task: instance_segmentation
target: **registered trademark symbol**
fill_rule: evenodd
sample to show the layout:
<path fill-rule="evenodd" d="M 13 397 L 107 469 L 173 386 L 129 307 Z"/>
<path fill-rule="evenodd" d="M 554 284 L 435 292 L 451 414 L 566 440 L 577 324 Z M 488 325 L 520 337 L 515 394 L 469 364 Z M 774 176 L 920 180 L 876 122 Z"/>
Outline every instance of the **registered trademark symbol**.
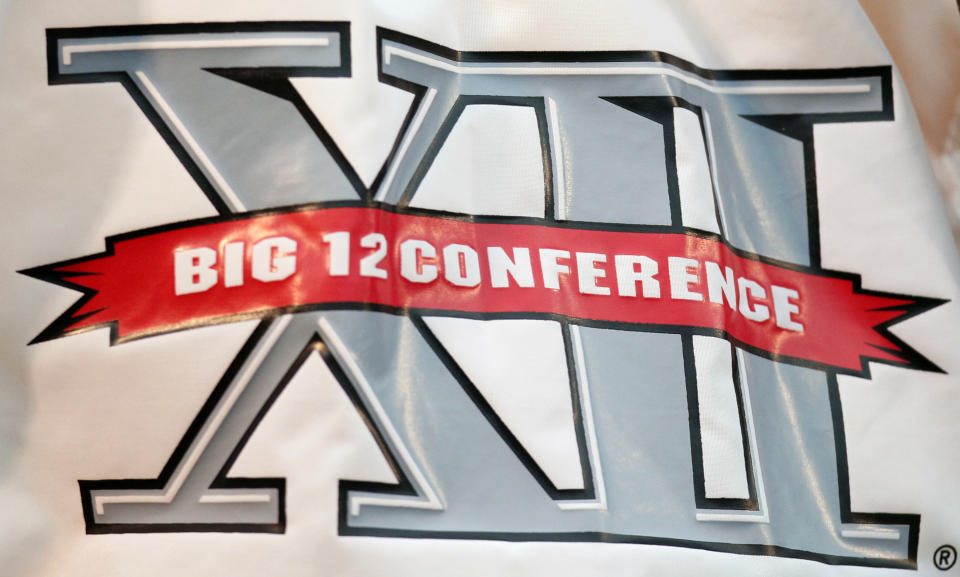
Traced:
<path fill-rule="evenodd" d="M 952 545 L 942 545 L 935 551 L 933 559 L 935 566 L 939 569 L 943 571 L 951 569 L 957 561 L 957 551 Z"/>

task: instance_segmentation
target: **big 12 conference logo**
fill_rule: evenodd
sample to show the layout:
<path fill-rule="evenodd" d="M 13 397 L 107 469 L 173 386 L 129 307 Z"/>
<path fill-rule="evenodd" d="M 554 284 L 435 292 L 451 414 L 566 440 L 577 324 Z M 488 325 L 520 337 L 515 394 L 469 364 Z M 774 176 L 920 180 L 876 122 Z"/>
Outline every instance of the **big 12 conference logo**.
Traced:
<path fill-rule="evenodd" d="M 821 268 L 813 126 L 893 119 L 890 67 L 819 70 L 708 70 L 659 52 L 460 52 L 389 30 L 377 30 L 379 80 L 415 96 L 392 149 L 372 185 L 367 187 L 289 79 L 351 76 L 349 24 L 258 22 L 48 30 L 49 83 L 116 82 L 126 89 L 221 215 L 110 237 L 104 253 L 30 269 L 25 274 L 83 292 L 83 297 L 33 342 L 109 326 L 113 343 L 239 319 L 262 318 L 156 478 L 79 481 L 88 533 L 219 531 L 281 532 L 285 529 L 284 479 L 233 478 L 229 469 L 264 415 L 306 358 L 318 353 L 361 415 L 397 478 L 396 484 L 341 480 L 338 528 L 341 535 L 646 543 L 869 566 L 916 567 L 919 515 L 851 511 L 838 373 L 869 377 L 870 362 L 934 371 L 938 368 L 887 329 L 943 301 L 863 289 L 858 275 Z M 492 144 L 507 160 L 482 172 L 451 173 L 449 166 Z"/>

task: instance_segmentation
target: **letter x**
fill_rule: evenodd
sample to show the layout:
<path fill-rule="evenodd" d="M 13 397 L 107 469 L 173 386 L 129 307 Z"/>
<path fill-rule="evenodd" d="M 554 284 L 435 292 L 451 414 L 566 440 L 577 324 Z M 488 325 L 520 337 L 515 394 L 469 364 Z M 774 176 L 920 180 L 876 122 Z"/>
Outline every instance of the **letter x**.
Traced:
<path fill-rule="evenodd" d="M 851 513 L 837 375 L 773 362 L 731 345 L 719 334 L 687 328 L 633 333 L 554 320 L 425 317 L 413 310 L 399 317 L 383 313 L 319 311 L 263 319 L 196 416 L 157 479 L 80 481 L 88 533 L 175 531 L 283 532 L 285 525 L 284 480 L 230 477 L 229 470 L 271 405 L 308 356 L 318 353 L 366 423 L 398 481 L 394 483 L 341 482 L 340 534 L 653 543 L 810 558 L 831 562 L 904 567 L 916 562 L 918 516 Z M 49 83 L 116 82 L 125 88 L 220 214 L 326 201 L 557 221 L 602 223 L 714 234 L 739 248 L 783 261 L 820 267 L 813 125 L 892 119 L 890 68 L 783 71 L 708 71 L 666 54 L 650 52 L 463 53 L 397 33 L 378 29 L 377 52 L 380 81 L 414 95 L 409 111 L 377 178 L 367 187 L 291 82 L 291 78 L 351 76 L 350 30 L 348 24 L 255 22 L 49 30 L 48 37 Z M 572 428 L 573 474 L 547 464 L 476 376 L 482 372 L 456 342 L 465 329 L 467 334 L 530 335 L 531 355 L 547 358 L 555 350 Z M 534 160 L 542 167 L 543 185 L 531 202 L 516 202 L 495 189 L 467 203 L 461 190 L 427 194 L 432 171 L 458 137 L 458 127 L 503 109 L 519 123 L 528 121 L 540 142 Z M 467 479 L 459 454 L 397 408 L 384 380 L 353 352 L 368 339 L 350 327 L 360 321 L 413 343 L 416 371 L 429 372 L 411 409 L 429 419 L 428 400 L 463 411 L 446 431 L 485 448 L 490 471 Z M 803 444 L 783 433 L 781 423 L 792 416 Z M 280 179 L 266 167 L 288 167 L 295 177 Z M 499 480 L 503 485 L 489 498 L 483 485 Z M 414 449 L 409 437 L 414 429 L 426 439 Z"/>

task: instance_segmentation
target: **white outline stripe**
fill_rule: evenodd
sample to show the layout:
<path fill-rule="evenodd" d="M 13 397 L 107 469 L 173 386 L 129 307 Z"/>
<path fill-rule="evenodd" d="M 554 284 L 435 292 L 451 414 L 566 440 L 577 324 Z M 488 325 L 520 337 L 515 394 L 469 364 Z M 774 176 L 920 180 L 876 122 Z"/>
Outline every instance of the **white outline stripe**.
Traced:
<path fill-rule="evenodd" d="M 369 505 L 391 507 L 400 507 L 435 510 L 444 510 L 445 506 L 438 496 L 403 442 L 359 367 L 345 345 L 325 318 L 321 317 L 317 323 L 321 336 L 337 359 L 349 373 L 353 381 L 358 387 L 365 401 L 384 430 L 391 444 L 399 454 L 399 458 L 413 478 L 416 490 L 422 494 L 422 498 L 412 498 L 408 496 L 388 497 L 378 497 L 370 495 L 359 495 L 351 497 L 349 503 L 350 516 L 359 515 L 361 505 Z"/>
<path fill-rule="evenodd" d="M 398 168 L 406 154 L 408 149 L 419 130 L 422 123 L 437 93 L 437 89 L 431 87 L 427 91 L 423 98 L 409 128 L 404 135 L 400 147 L 392 161 L 386 176 L 375 196 L 374 199 L 378 201 L 382 201 L 389 190 L 396 175 Z"/>
<path fill-rule="evenodd" d="M 546 97 L 548 116 L 548 135 L 550 139 L 554 172 L 555 176 L 553 191 L 554 217 L 558 220 L 567 220 L 565 169 L 563 158 L 562 139 L 560 133 L 556 101 L 550 97 Z"/>
<path fill-rule="evenodd" d="M 213 494 L 200 496 L 198 503 L 212 503 L 216 504 L 225 503 L 269 503 L 271 500 L 271 495 L 264 493 L 258 494 L 241 494 L 237 495 L 223 494 Z"/>
<path fill-rule="evenodd" d="M 705 142 L 709 159 L 711 174 L 711 183 L 713 187 L 715 205 L 717 209 L 719 217 L 718 225 L 721 231 L 725 234 L 727 230 L 725 212 L 720 190 L 720 186 L 712 128 L 710 120 L 710 116 L 706 108 L 701 108 L 705 131 Z"/>
<path fill-rule="evenodd" d="M 331 39 L 325 38 L 262 38 L 191 40 L 146 40 L 127 42 L 63 45 L 61 49 L 62 53 L 62 64 L 67 67 L 72 65 L 73 54 L 107 52 L 157 50 L 196 49 L 239 48 L 280 47 L 324 47 L 329 45 Z"/>
<path fill-rule="evenodd" d="M 899 540 L 901 535 L 899 530 L 890 528 L 882 528 L 878 527 L 869 529 L 841 529 L 841 536 L 845 538 L 860 539 L 895 540 Z"/>
<path fill-rule="evenodd" d="M 262 363 L 291 321 L 293 315 L 284 315 L 272 323 L 266 334 L 261 340 L 252 356 L 247 359 L 239 373 L 224 396 L 219 402 L 212 417 L 206 421 L 203 431 L 192 444 L 187 455 L 174 475 L 172 481 L 160 495 L 127 494 L 111 495 L 98 495 L 94 497 L 95 512 L 101 516 L 104 512 L 104 504 L 117 503 L 171 503 L 211 440 L 216 433 Z M 243 499 L 252 495 L 236 495 L 243 503 Z"/>
<path fill-rule="evenodd" d="M 135 77 L 140 83 L 180 140 L 188 149 L 192 156 L 200 165 L 220 194 L 221 198 L 225 201 L 233 212 L 240 212 L 244 210 L 244 205 L 182 122 L 162 96 L 159 91 L 143 71 L 135 71 Z"/>
<path fill-rule="evenodd" d="M 593 413 L 589 389 L 589 383 L 585 366 L 585 359 L 579 325 L 568 324 L 577 372 L 578 389 L 581 405 L 581 414 L 585 433 L 587 438 L 587 449 L 593 476 L 595 499 L 588 501 L 558 501 L 558 508 L 565 510 L 582 510 L 586 509 L 607 510 L 607 500 L 597 437 L 593 417 Z"/>
<path fill-rule="evenodd" d="M 745 513 L 741 514 L 733 513 L 696 513 L 696 520 L 704 522 L 741 522 L 764 523 L 769 523 L 769 518 L 765 511 L 762 513 Z"/>
<path fill-rule="evenodd" d="M 872 86 L 868 83 L 855 83 L 815 85 L 781 84 L 785 81 L 749 81 L 763 84 L 748 86 L 721 86 L 715 81 L 707 82 L 689 72 L 673 69 L 661 64 L 649 65 L 634 65 L 625 66 L 613 64 L 605 66 L 587 65 L 548 65 L 533 62 L 531 66 L 472 66 L 443 60 L 390 45 L 384 45 L 384 63 L 390 65 L 391 56 L 398 56 L 407 60 L 462 75 L 544 75 L 548 76 L 567 75 L 647 75 L 668 76 L 717 94 L 748 94 L 763 95 L 786 94 L 859 94 L 872 92 Z"/>

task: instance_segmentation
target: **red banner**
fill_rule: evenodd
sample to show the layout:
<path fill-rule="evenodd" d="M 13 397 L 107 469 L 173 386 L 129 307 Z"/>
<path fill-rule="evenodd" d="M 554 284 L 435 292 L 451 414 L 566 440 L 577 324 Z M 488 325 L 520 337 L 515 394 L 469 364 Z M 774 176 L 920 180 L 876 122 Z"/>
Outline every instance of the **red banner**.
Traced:
<path fill-rule="evenodd" d="M 740 345 L 770 357 L 853 372 L 862 371 L 866 359 L 913 366 L 929 362 L 885 330 L 890 324 L 937 304 L 929 299 L 860 290 L 858 276 L 771 262 L 730 248 L 720 240 L 650 227 L 577 228 L 572 224 L 548 223 L 484 222 L 431 215 L 395 213 L 379 208 L 351 206 L 316 208 L 186 225 L 111 238 L 107 253 L 24 272 L 86 292 L 87 296 L 39 337 L 43 340 L 111 324 L 117 341 L 199 326 L 300 310 L 361 307 L 400 312 L 488 317 L 564 318 L 590 325 L 655 331 L 688 326 L 706 333 L 721 334 Z"/>

